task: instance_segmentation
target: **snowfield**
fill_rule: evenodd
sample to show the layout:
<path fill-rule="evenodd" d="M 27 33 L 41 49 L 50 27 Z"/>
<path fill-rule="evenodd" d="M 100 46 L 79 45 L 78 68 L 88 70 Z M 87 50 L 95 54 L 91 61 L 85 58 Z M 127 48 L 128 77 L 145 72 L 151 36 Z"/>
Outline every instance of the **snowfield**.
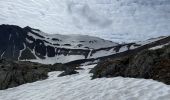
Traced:
<path fill-rule="evenodd" d="M 54 46 L 56 47 L 71 49 L 97 49 L 110 47 L 118 45 L 119 44 L 111 41 L 105 40 L 101 38 L 85 35 L 80 35 L 76 34 L 68 35 L 55 34 L 51 34 L 45 33 L 41 31 L 35 31 L 33 28 L 32 31 L 36 33 L 45 37 L 46 38 L 44 38 L 37 36 L 36 35 L 29 32 L 28 35 L 29 36 L 33 37 L 34 39 L 38 39 L 48 41 L 49 43 L 45 43 L 45 45 L 49 45 L 53 46 L 55 45 L 53 44 L 57 44 L 60 46 Z M 27 42 L 29 43 L 33 42 L 31 40 L 27 39 Z M 50 42 L 52 44 L 49 44 Z"/>
<path fill-rule="evenodd" d="M 119 77 L 113 78 L 103 78 L 99 79 L 91 80 L 89 72 L 89 68 L 92 68 L 96 65 L 90 65 L 88 66 L 83 66 L 81 67 L 85 69 L 83 70 L 79 70 L 80 73 L 75 75 L 60 77 L 56 77 L 62 72 L 53 72 L 49 73 L 49 78 L 45 80 L 40 81 L 19 86 L 14 88 L 9 89 L 0 91 L 0 100 L 169 100 L 170 96 L 170 86 L 166 85 L 162 83 L 151 80 L 140 79 L 126 78 Z"/>
<path fill-rule="evenodd" d="M 144 40 L 151 38 L 160 36 L 169 35 L 170 30 L 169 26 L 170 26 L 170 0 L 0 0 L 0 24 L 11 24 L 18 25 L 23 27 L 28 26 L 39 29 L 47 33 L 64 34 L 81 34 L 95 36 L 114 41 L 115 42 L 128 42 Z"/>
<path fill-rule="evenodd" d="M 151 48 L 148 50 L 153 50 L 160 49 L 164 47 L 165 47 L 165 46 L 170 44 L 170 42 L 168 43 L 163 45 L 159 45 Z"/>

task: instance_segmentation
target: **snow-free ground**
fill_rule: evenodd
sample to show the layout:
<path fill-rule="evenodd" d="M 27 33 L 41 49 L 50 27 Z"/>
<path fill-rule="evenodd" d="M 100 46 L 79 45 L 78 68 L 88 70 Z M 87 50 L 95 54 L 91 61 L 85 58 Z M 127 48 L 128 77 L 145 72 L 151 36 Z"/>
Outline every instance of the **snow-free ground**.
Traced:
<path fill-rule="evenodd" d="M 80 73 L 75 75 L 60 77 L 56 77 L 62 72 L 53 72 L 49 73 L 49 77 L 48 79 L 32 83 L 30 83 L 13 88 L 5 90 L 1 90 L 0 93 L 0 100 L 170 100 L 170 86 L 166 85 L 162 83 L 151 80 L 140 79 L 126 78 L 119 77 L 113 78 L 103 78 L 99 79 L 91 80 L 89 72 L 90 68 L 92 68 L 96 65 L 90 65 L 88 66 L 83 66 L 81 67 L 85 69 L 83 70 L 79 70 Z"/>

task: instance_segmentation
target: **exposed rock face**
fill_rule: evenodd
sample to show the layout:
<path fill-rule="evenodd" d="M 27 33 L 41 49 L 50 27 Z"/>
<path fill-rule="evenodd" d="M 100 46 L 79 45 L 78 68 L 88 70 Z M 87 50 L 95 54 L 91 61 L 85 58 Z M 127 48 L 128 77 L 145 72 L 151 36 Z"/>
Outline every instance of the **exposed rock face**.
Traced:
<path fill-rule="evenodd" d="M 74 36 L 54 35 L 49 35 L 44 33 L 39 30 L 28 27 L 22 28 L 18 26 L 12 25 L 0 25 L 0 46 L 1 44 L 0 53 L 0 58 L 6 58 L 16 60 L 23 60 L 28 59 L 26 60 L 37 59 L 46 59 L 52 57 L 57 57 L 55 58 L 60 60 L 53 63 L 68 63 L 71 57 L 73 60 L 70 61 L 72 61 L 80 59 L 84 59 L 88 58 L 91 54 L 91 49 L 97 49 L 111 47 L 117 45 L 116 43 L 98 38 L 94 37 L 86 36 Z M 86 41 L 80 41 L 85 38 Z M 61 59 L 64 58 L 65 56 L 65 59 Z M 74 60 L 73 57 L 72 56 L 74 56 Z M 75 57 L 78 56 L 77 58 Z"/>
<path fill-rule="evenodd" d="M 0 25 L 0 58 L 13 59 L 11 60 L 0 60 L 0 89 L 4 89 L 20 85 L 25 83 L 32 82 L 39 80 L 44 79 L 48 77 L 47 73 L 51 71 L 65 71 L 58 76 L 75 74 L 78 73 L 74 70 L 77 70 L 79 65 L 86 62 L 92 62 L 94 61 L 105 60 L 100 63 L 90 72 L 94 73 L 93 78 L 102 77 L 111 77 L 118 76 L 129 77 L 146 78 L 150 78 L 164 82 L 170 85 L 169 78 L 169 63 L 170 53 L 169 55 L 170 47 L 168 46 L 159 50 L 144 50 L 158 45 L 167 44 L 170 40 L 170 36 L 162 38 L 155 40 L 150 40 L 145 43 L 141 43 L 117 44 L 113 46 L 100 48 L 101 47 L 89 48 L 96 45 L 94 43 L 102 45 L 112 43 L 108 45 L 112 45 L 113 42 L 109 42 L 101 39 L 93 40 L 84 41 L 78 40 L 82 43 L 77 45 L 79 47 L 69 48 L 75 43 L 74 39 L 71 43 L 73 44 L 62 44 L 65 38 L 65 37 L 60 38 L 47 36 L 39 30 L 33 29 L 29 27 L 22 28 L 17 26 L 9 25 Z M 56 57 L 54 60 L 55 64 L 59 59 L 61 62 L 53 65 L 44 65 L 36 63 L 26 62 L 20 62 L 16 60 L 35 59 L 46 61 L 47 57 L 48 58 Z M 72 62 L 67 63 L 63 62 L 66 64 L 61 64 L 65 59 L 71 59 Z M 84 57 L 77 58 L 75 57 L 80 55 Z M 99 44 L 103 42 L 105 44 Z M 90 47 L 84 47 L 85 45 Z M 71 56 L 70 58 L 66 57 Z"/>
<path fill-rule="evenodd" d="M 35 31 L 29 27 L 21 28 L 17 26 L 11 25 L 0 25 L 0 46 L 1 44 L 0 53 L 1 58 L 5 58 L 17 60 L 32 59 L 36 59 L 36 57 L 40 58 L 41 59 L 45 59 L 45 56 L 49 57 L 53 57 L 57 55 L 65 55 L 63 56 L 70 55 L 83 55 L 85 59 L 87 57 L 90 50 L 73 49 L 69 49 L 57 47 L 53 44 L 47 41 L 45 41 L 45 37 L 33 31 Z M 41 32 L 39 30 L 35 30 L 37 31 Z"/>
<path fill-rule="evenodd" d="M 5 89 L 17 86 L 22 84 L 27 83 L 33 82 L 38 80 L 45 79 L 48 77 L 47 72 L 48 74 L 48 69 L 43 67 L 45 66 L 43 65 L 34 63 L 26 62 L 17 62 L 4 60 L 0 60 L 0 90 L 3 89 Z"/>
<path fill-rule="evenodd" d="M 9 60 L 1 59 L 0 62 L 0 90 L 1 90 L 14 87 L 27 83 L 34 82 L 40 80 L 46 79 L 48 76 L 48 72 L 55 71 L 64 71 L 64 73 L 59 76 L 62 76 L 69 75 L 78 73 L 74 70 L 77 70 L 79 65 L 71 64 L 63 64 L 45 65 L 37 63 L 27 62 L 22 62 Z"/>
<path fill-rule="evenodd" d="M 4 25 L 1 25 L 0 28 L 0 54 L 2 58 L 2 56 L 4 57 L 12 59 L 18 59 L 20 50 L 24 49 L 24 45 L 23 44 L 25 40 L 26 35 L 27 35 L 25 31 L 21 28 L 17 26 L 8 26 L 8 27 Z"/>
<path fill-rule="evenodd" d="M 75 36 L 73 35 L 71 36 L 55 34 L 57 35 L 49 35 L 39 30 L 28 27 L 22 28 L 18 26 L 12 25 L 0 25 L 0 46 L 1 44 L 0 53 L 0 58 L 4 58 L 16 60 L 27 60 L 46 64 L 48 61 L 48 64 L 61 63 L 67 63 L 71 61 L 86 59 L 99 59 L 111 57 L 111 58 L 123 55 L 123 56 L 128 54 L 131 53 L 138 52 L 141 50 L 157 45 L 164 44 L 170 40 L 170 37 L 165 37 L 147 40 L 148 41 L 141 42 L 122 44 L 115 43 L 110 41 L 101 39 L 96 37 L 84 36 Z M 46 60 L 46 62 L 43 61 Z"/>
<path fill-rule="evenodd" d="M 131 53 L 138 52 L 141 50 L 157 45 L 164 44 L 170 40 L 170 37 L 164 37 L 152 39 L 142 42 L 141 42 L 122 44 L 115 43 L 110 41 L 101 39 L 96 37 L 84 36 L 80 36 L 58 35 L 60 34 L 53 35 L 49 35 L 37 29 L 33 29 L 29 27 L 22 28 L 18 26 L 12 25 L 0 25 L 0 46 L 1 44 L 0 53 L 0 58 L 4 58 L 16 60 L 27 60 L 42 63 L 54 64 L 55 63 L 67 63 L 71 61 L 86 59 L 99 59 L 111 57 L 111 58 L 123 55 L 123 56 L 128 54 Z M 46 60 L 46 62 L 43 61 Z"/>
<path fill-rule="evenodd" d="M 117 59 L 109 59 L 101 62 L 93 69 L 91 71 L 93 74 L 92 78 L 110 77 L 114 77 L 119 76 L 126 77 L 139 78 L 152 79 L 163 82 L 170 85 L 170 45 L 160 49 L 154 50 L 145 50 L 132 56 L 129 56 Z"/>
<path fill-rule="evenodd" d="M 73 69 L 67 68 L 64 72 L 59 75 L 59 77 L 60 77 L 68 75 L 77 74 L 78 72 Z"/>

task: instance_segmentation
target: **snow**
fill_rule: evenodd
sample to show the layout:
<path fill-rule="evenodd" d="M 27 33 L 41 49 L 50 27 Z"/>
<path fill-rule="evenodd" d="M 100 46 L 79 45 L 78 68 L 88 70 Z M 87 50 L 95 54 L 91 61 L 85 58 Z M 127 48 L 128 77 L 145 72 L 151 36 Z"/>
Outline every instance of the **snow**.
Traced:
<path fill-rule="evenodd" d="M 32 42 L 33 44 L 33 41 L 26 38 L 26 41 L 31 44 Z"/>
<path fill-rule="evenodd" d="M 94 53 L 92 55 L 90 58 L 95 58 L 107 56 L 114 54 L 116 54 L 116 53 L 114 49 L 114 48 L 111 49 L 107 51 L 108 50 L 101 50 Z"/>
<path fill-rule="evenodd" d="M 26 48 L 26 47 L 25 43 L 23 43 L 24 47 L 22 50 L 21 49 L 18 57 L 18 59 L 19 61 L 22 54 L 22 53 Z"/>
<path fill-rule="evenodd" d="M 2 55 L 1 53 L 1 58 L 3 58 L 3 54 L 4 55 L 6 51 L 3 51 Z"/>
<path fill-rule="evenodd" d="M 92 68 L 96 65 L 90 65 L 88 66 L 81 66 L 86 70 L 79 70 L 80 74 L 72 75 L 71 76 L 57 77 L 61 72 L 53 72 L 49 73 L 49 78 L 45 80 L 39 81 L 32 83 L 25 84 L 18 87 L 0 91 L 0 100 L 169 100 L 170 96 L 170 86 L 166 85 L 162 83 L 151 80 L 140 79 L 126 78 L 119 77 L 111 78 L 104 78 L 92 80 L 90 79 L 89 68 Z"/>
<path fill-rule="evenodd" d="M 169 35 L 170 27 L 169 29 L 170 23 L 170 0 L 0 0 L 0 24 L 13 24 L 18 25 L 23 27 L 28 26 L 39 29 L 47 33 L 56 34 L 79 34 L 95 36 L 110 40 L 117 42 L 128 42 L 137 41 L 141 40 L 142 41 L 150 38 Z"/>
<path fill-rule="evenodd" d="M 128 47 L 126 46 L 124 46 L 120 48 L 119 52 L 123 52 L 128 50 Z"/>
<path fill-rule="evenodd" d="M 9 36 L 9 41 L 11 38 L 11 33 Z"/>
<path fill-rule="evenodd" d="M 42 40 L 47 41 L 47 43 L 45 42 L 43 43 L 47 46 L 51 46 L 57 48 L 63 48 L 72 50 L 74 49 L 89 50 L 89 55 L 88 53 L 87 59 L 92 58 L 96 58 L 113 55 L 114 54 L 124 52 L 130 49 L 131 50 L 132 50 L 150 43 L 157 41 L 161 39 L 168 38 L 165 36 L 158 37 L 156 38 L 152 38 L 145 41 L 140 41 L 136 42 L 128 48 L 128 45 L 124 44 L 124 45 L 120 47 L 119 51 L 116 52 L 115 47 L 119 45 L 121 45 L 120 44 L 110 41 L 102 39 L 97 37 L 93 37 L 85 35 L 62 35 L 58 34 L 50 35 L 40 31 L 37 31 L 33 29 L 34 32 L 45 37 L 46 38 L 43 38 L 29 32 L 28 35 L 34 38 L 34 39 L 38 39 Z M 64 56 L 65 55 L 57 55 L 54 57 L 46 57 L 45 59 L 41 59 L 37 57 L 36 58 L 38 59 L 28 60 L 30 61 L 37 62 L 45 64 L 63 63 L 65 63 L 76 60 L 85 59 L 86 59 L 84 55 L 69 55 L 69 52 L 68 55 Z M 28 39 L 26 39 L 28 43 L 29 43 L 33 42 Z M 78 46 L 76 45 L 80 44 L 83 46 Z M 52 45 L 54 44 L 60 44 L 58 45 Z M 52 40 L 55 38 L 57 40 Z M 65 44 L 70 44 L 68 45 L 63 45 Z M 96 52 L 92 52 L 95 50 L 96 50 Z M 60 53 L 60 50 L 57 52 Z M 35 54 L 35 52 L 32 53 Z M 139 46 L 134 46 L 137 45 Z"/>
<path fill-rule="evenodd" d="M 75 60 L 84 59 L 85 59 L 85 56 L 83 55 L 66 55 L 68 56 L 62 55 L 57 55 L 54 57 L 47 57 L 44 59 L 37 58 L 37 59 L 28 60 L 26 61 L 37 62 L 43 64 L 50 64 L 61 63 L 65 63 L 70 62 Z"/>
<path fill-rule="evenodd" d="M 139 46 L 136 46 L 132 45 L 132 47 L 131 45 L 129 49 L 132 50 L 137 48 Z"/>
<path fill-rule="evenodd" d="M 139 41 L 135 43 L 137 44 L 144 45 L 157 41 L 168 37 L 164 36 L 159 36 L 161 37 L 151 38 L 150 39 L 143 41 Z"/>
<path fill-rule="evenodd" d="M 150 50 L 154 50 L 163 48 L 165 46 L 170 44 L 170 43 L 166 43 L 168 44 L 160 45 L 156 46 L 149 49 Z"/>
<path fill-rule="evenodd" d="M 44 36 L 44 38 L 40 37 L 39 36 L 34 34 L 30 32 L 28 32 L 28 36 L 32 37 L 36 40 L 39 39 L 43 41 L 48 41 L 43 43 L 47 46 L 50 46 L 61 49 L 63 48 L 66 49 L 70 49 L 68 55 L 57 55 L 54 57 L 47 57 L 46 55 L 45 59 L 41 59 L 37 57 L 35 58 L 37 59 L 28 60 L 26 61 L 39 62 L 37 63 L 47 64 L 64 63 L 65 63 L 76 60 L 85 59 L 85 55 L 79 53 L 82 52 L 79 50 L 89 50 L 89 54 L 88 54 L 87 58 L 93 58 L 105 56 L 113 54 L 113 49 L 109 50 L 109 52 L 107 51 L 100 51 L 95 53 L 94 56 L 91 57 L 92 51 L 96 49 L 104 48 L 113 47 L 119 44 L 111 41 L 106 40 L 96 37 L 84 35 L 64 35 L 56 34 L 52 35 L 48 34 L 45 33 L 40 31 L 36 31 L 35 29 L 32 29 L 32 31 L 42 36 Z M 70 55 L 71 50 L 78 50 L 78 52 L 76 52 L 80 54 L 81 55 Z M 26 41 L 29 43 L 30 43 L 34 42 L 32 41 L 27 38 L 26 37 Z M 35 54 L 35 50 L 33 50 L 32 53 Z M 59 53 L 60 53 L 60 50 L 56 51 Z M 53 45 L 55 44 L 60 44 L 58 45 Z M 70 44 L 68 45 L 63 45 L 65 44 Z M 83 46 L 78 46 L 80 44 Z M 57 40 L 54 40 L 55 39 Z M 101 55 L 98 55 L 99 54 Z"/>
<path fill-rule="evenodd" d="M 68 35 L 64 35 L 58 34 L 52 35 L 45 33 L 41 31 L 36 31 L 33 29 L 32 31 L 40 35 L 46 37 L 44 38 L 40 37 L 30 32 L 28 32 L 28 36 L 30 36 L 34 38 L 34 39 L 38 39 L 47 41 L 50 43 L 45 43 L 46 47 L 48 45 L 54 46 L 54 45 L 51 44 L 59 44 L 59 46 L 55 46 L 55 47 L 63 48 L 74 49 L 96 49 L 110 47 L 115 46 L 119 43 L 117 43 L 110 41 L 106 40 L 96 37 L 84 35 L 74 35 L 76 34 Z M 58 40 L 53 40 L 53 39 L 57 39 Z M 64 44 L 69 44 L 69 46 L 67 45 Z M 78 45 L 82 45 L 83 46 L 78 46 Z"/>
<path fill-rule="evenodd" d="M 92 53 L 93 49 L 90 49 L 90 51 L 87 57 L 87 58 L 91 58 L 90 57 Z"/>

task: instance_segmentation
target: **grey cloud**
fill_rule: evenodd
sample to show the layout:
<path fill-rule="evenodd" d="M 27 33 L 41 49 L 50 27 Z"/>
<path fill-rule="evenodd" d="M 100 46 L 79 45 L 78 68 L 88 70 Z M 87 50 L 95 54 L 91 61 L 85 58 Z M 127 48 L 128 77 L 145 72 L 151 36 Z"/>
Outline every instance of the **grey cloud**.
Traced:
<path fill-rule="evenodd" d="M 82 20 L 86 20 L 89 24 L 97 26 L 102 28 L 111 26 L 112 22 L 113 21 L 100 14 L 96 11 L 90 8 L 88 4 L 76 4 L 71 2 L 67 4 L 67 6 L 69 14 L 74 15 L 76 15 L 76 19 L 77 17 L 80 21 L 81 19 L 79 18 L 82 18 Z"/>

